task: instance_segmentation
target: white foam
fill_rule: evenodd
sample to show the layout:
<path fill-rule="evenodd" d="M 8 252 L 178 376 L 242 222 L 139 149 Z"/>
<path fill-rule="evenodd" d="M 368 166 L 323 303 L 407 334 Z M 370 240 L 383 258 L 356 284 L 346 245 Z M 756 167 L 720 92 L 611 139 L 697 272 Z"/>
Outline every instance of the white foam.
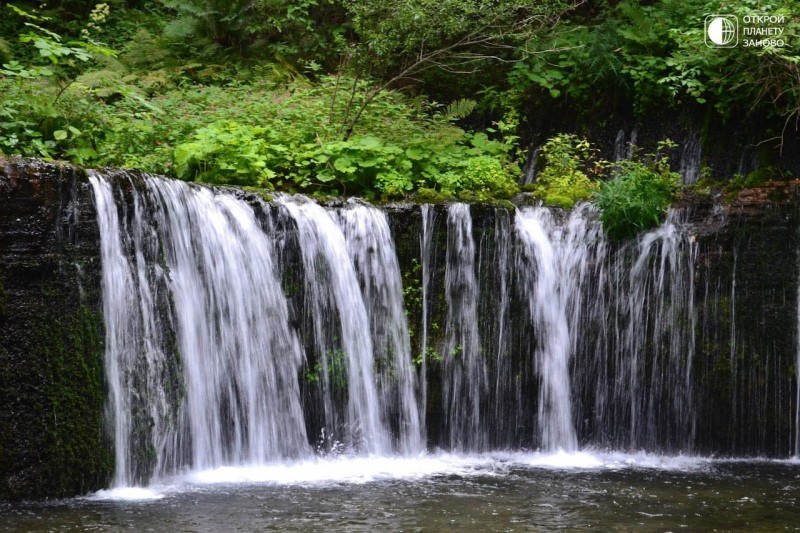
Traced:
<path fill-rule="evenodd" d="M 578 452 L 566 452 L 562 450 L 550 453 L 534 452 L 508 452 L 491 454 L 497 459 L 516 466 L 557 470 L 589 470 L 624 469 L 694 470 L 712 463 L 713 459 L 695 456 L 686 456 L 682 455 L 672 456 L 660 455 L 642 452 L 633 453 L 613 452 L 602 452 L 590 449 L 586 449 Z"/>
<path fill-rule="evenodd" d="M 152 488 L 144 487 L 137 487 L 122 487 L 100 490 L 85 497 L 88 499 L 98 501 L 140 501 L 157 500 L 163 498 L 164 494 Z"/>
<path fill-rule="evenodd" d="M 452 475 L 467 476 L 481 474 L 492 474 L 492 461 L 489 457 L 471 456 L 463 456 L 448 454 L 422 454 L 414 457 L 380 457 L 376 456 L 327 458 L 280 464 L 225 467 L 190 473 L 186 479 L 189 483 L 206 484 L 233 483 L 260 483 L 282 485 L 322 485 L 334 483 L 344 483 L 359 484 L 384 480 L 417 480 L 442 475 Z"/>
<path fill-rule="evenodd" d="M 383 481 L 420 481 L 443 476 L 471 477 L 478 476 L 505 476 L 511 469 L 544 469 L 554 471 L 592 471 L 652 469 L 667 471 L 694 471 L 731 460 L 681 455 L 673 456 L 644 453 L 603 452 L 591 449 L 575 452 L 494 452 L 478 454 L 424 453 L 414 456 L 351 456 L 319 457 L 293 462 L 229 466 L 189 472 L 177 478 L 160 480 L 161 484 L 148 487 L 131 487 L 102 490 L 87 497 L 94 500 L 145 501 L 163 498 L 167 493 L 200 490 L 204 487 L 219 485 L 258 484 L 277 486 L 327 486 L 335 484 L 361 484 Z"/>

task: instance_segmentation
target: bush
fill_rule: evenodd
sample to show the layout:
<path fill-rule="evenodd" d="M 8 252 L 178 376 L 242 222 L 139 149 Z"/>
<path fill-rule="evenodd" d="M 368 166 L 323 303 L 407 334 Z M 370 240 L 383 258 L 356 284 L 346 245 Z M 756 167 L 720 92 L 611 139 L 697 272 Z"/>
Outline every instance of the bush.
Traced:
<path fill-rule="evenodd" d="M 504 168 L 500 160 L 495 157 L 483 155 L 469 159 L 464 174 L 465 180 L 464 189 L 472 195 L 476 200 L 503 199 L 509 199 L 519 190 L 517 184 L 508 169 Z"/>
<path fill-rule="evenodd" d="M 255 126 L 244 126 L 234 121 L 218 121 L 198 130 L 193 141 L 179 145 L 175 150 L 174 155 L 179 177 L 195 179 L 209 183 L 220 184 L 247 185 L 271 188 L 271 179 L 276 175 L 269 167 L 270 160 L 275 158 L 273 152 L 279 151 L 277 147 L 269 145 L 262 135 L 266 132 L 266 128 Z"/>
<path fill-rule="evenodd" d="M 541 153 L 546 165 L 538 175 L 533 188 L 534 194 L 540 198 L 548 205 L 556 205 L 566 208 L 572 208 L 577 201 L 590 199 L 598 184 L 580 169 L 589 168 L 594 172 L 600 172 L 604 166 L 603 162 L 594 160 L 595 151 L 591 146 L 589 142 L 574 135 L 568 134 L 560 134 L 551 138 L 543 145 Z"/>
<path fill-rule="evenodd" d="M 667 157 L 658 159 L 655 155 L 651 163 L 634 160 L 626 160 L 619 163 L 619 174 L 615 179 L 603 183 L 595 194 L 597 204 L 602 211 L 601 220 L 608 235 L 614 238 L 630 237 L 641 231 L 659 224 L 671 203 L 673 195 L 678 187 L 680 176 L 676 173 L 670 171 Z"/>
<path fill-rule="evenodd" d="M 513 178 L 515 166 L 509 162 L 510 144 L 488 138 L 484 133 L 470 134 L 456 127 L 444 116 L 424 113 L 402 96 L 391 92 L 381 93 L 366 110 L 353 136 L 343 140 L 339 119 L 349 103 L 335 92 L 356 82 L 348 79 L 323 78 L 316 84 L 302 82 L 278 86 L 257 83 L 231 88 L 202 88 L 174 92 L 154 101 L 171 119 L 167 130 L 158 121 L 142 120 L 151 114 L 128 113 L 129 121 L 144 127 L 130 130 L 146 132 L 150 138 L 139 140 L 142 146 L 174 144 L 174 168 L 169 161 L 161 161 L 156 169 L 190 180 L 277 188 L 309 193 L 361 195 L 371 199 L 401 197 L 419 188 L 430 188 L 447 197 L 458 197 L 467 191 L 476 199 L 509 198 L 518 190 Z M 139 156 L 141 162 L 149 162 L 154 153 L 164 154 L 163 150 L 148 150 Z M 114 154 L 130 154 L 136 147 L 126 146 Z M 108 137 L 124 142 L 126 137 L 115 132 Z"/>

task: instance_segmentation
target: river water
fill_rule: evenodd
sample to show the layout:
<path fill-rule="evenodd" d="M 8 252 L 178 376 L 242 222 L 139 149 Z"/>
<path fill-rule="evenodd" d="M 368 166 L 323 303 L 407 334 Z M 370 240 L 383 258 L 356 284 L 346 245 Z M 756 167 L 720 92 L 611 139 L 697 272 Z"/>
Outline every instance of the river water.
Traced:
<path fill-rule="evenodd" d="M 0 531 L 85 531 L 108 530 L 165 531 L 318 531 L 322 529 L 357 531 L 528 531 L 532 530 L 745 531 L 800 530 L 800 461 L 725 460 L 612 453 L 530 454 L 517 452 L 475 455 L 427 454 L 411 458 L 325 458 L 273 465 L 216 469 L 185 474 L 153 487 L 110 490 L 75 499 L 0 507 Z"/>

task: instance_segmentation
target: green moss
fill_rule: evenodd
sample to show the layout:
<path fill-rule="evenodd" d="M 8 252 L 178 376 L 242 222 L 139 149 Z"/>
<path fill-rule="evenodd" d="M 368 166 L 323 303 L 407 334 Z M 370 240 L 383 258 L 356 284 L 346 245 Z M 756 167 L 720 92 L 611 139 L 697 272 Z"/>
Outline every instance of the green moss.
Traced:
<path fill-rule="evenodd" d="M 106 399 L 104 382 L 102 320 L 98 313 L 81 307 L 75 314 L 55 319 L 41 332 L 38 344 L 40 348 L 40 358 L 47 362 L 45 395 L 42 407 L 53 413 L 53 423 L 48 425 L 45 446 L 47 453 L 46 459 L 52 463 L 52 467 L 46 469 L 48 480 L 42 480 L 43 485 L 50 481 L 55 493 L 70 493 L 75 481 L 71 476 L 90 471 L 103 486 L 106 478 L 110 477 L 114 458 L 104 442 L 102 414 Z M 78 492 L 89 490 L 94 487 L 79 481 Z"/>
<path fill-rule="evenodd" d="M 102 320 L 99 312 L 80 305 L 73 310 L 54 303 L 65 301 L 63 290 L 52 286 L 42 291 L 41 296 L 32 302 L 40 311 L 31 315 L 29 323 L 39 328 L 32 331 L 29 344 L 21 357 L 13 356 L 6 351 L 0 355 L 0 367 L 3 371 L 0 380 L 0 396 L 5 400 L 4 411 L 0 417 L 0 498 L 21 498 L 47 496 L 68 496 L 84 493 L 106 486 L 111 477 L 114 460 L 104 432 L 103 414 L 106 398 L 104 382 Z"/>
<path fill-rule="evenodd" d="M 269 202 L 273 201 L 273 197 L 269 190 L 270 189 L 249 186 L 245 186 L 241 188 L 247 192 L 254 194 L 258 196 L 266 202 Z"/>
<path fill-rule="evenodd" d="M 452 197 L 430 188 L 419 188 L 413 197 L 413 201 L 420 203 L 440 204 L 453 199 Z"/>

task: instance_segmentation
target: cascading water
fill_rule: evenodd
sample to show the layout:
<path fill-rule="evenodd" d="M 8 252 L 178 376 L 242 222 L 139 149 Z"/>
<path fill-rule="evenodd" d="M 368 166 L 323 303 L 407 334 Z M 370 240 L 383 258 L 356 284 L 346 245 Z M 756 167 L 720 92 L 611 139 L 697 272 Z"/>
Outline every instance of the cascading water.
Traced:
<path fill-rule="evenodd" d="M 446 208 L 447 220 L 436 226 L 437 206 L 421 206 L 419 257 L 402 271 L 396 248 L 417 250 L 391 233 L 387 212 L 354 200 L 338 207 L 323 207 L 303 197 L 278 196 L 274 201 L 162 179 L 121 173 L 110 177 L 91 175 L 101 236 L 109 414 L 116 448 L 116 486 L 139 484 L 187 470 L 280 462 L 310 457 L 319 434 L 325 437 L 317 450 L 380 455 L 416 455 L 430 445 L 461 452 L 537 447 L 545 452 L 574 452 L 584 445 L 616 449 L 690 453 L 709 442 L 696 436 L 714 426 L 701 415 L 721 408 L 732 421 L 752 424 L 770 402 L 786 399 L 790 385 L 777 381 L 772 393 L 755 390 L 764 377 L 783 379 L 766 344 L 757 353 L 759 368 L 746 360 L 741 316 L 738 247 L 733 247 L 724 275 L 703 266 L 714 259 L 715 248 L 701 252 L 678 210 L 670 213 L 665 224 L 625 243 L 606 241 L 595 209 L 585 204 L 568 213 L 539 207 L 519 209 L 512 218 L 507 210 L 454 204 Z M 790 451 L 800 455 L 800 406 L 793 413 L 774 411 L 789 421 Z M 403 279 L 419 292 L 420 317 L 406 316 Z M 765 429 L 752 440 L 731 430 L 742 450 L 756 449 L 767 437 Z M 697 385 L 708 374 L 719 391 L 712 396 Z M 800 366 L 800 347 L 791 356 Z M 715 361 L 700 352 L 722 354 Z"/>
<path fill-rule="evenodd" d="M 103 252 L 103 297 L 107 322 L 107 373 L 111 391 L 117 463 L 117 485 L 145 482 L 153 472 L 163 476 L 184 467 L 203 468 L 235 463 L 260 462 L 306 454 L 308 447 L 299 400 L 297 376 L 303 353 L 288 325 L 287 307 L 272 266 L 271 244 L 258 225 L 250 207 L 232 197 L 168 180 L 149 178 L 141 191 L 134 186 L 133 230 L 120 226 L 111 183 L 96 175 L 91 178 L 96 197 Z M 167 271 L 174 317 L 166 315 L 150 276 L 143 271 L 144 251 L 149 248 L 151 266 L 162 260 Z M 175 353 L 168 353 L 157 331 L 176 331 Z M 135 254 L 124 254 L 120 242 L 132 241 Z M 153 249 L 160 242 L 163 248 L 157 258 Z"/>
<path fill-rule="evenodd" d="M 133 461 L 129 449 L 131 424 L 130 419 L 131 412 L 129 391 L 134 385 L 123 371 L 134 364 L 138 357 L 141 336 L 138 310 L 138 299 L 132 272 L 123 248 L 121 227 L 114 197 L 110 184 L 93 174 L 89 179 L 94 189 L 101 235 L 101 257 L 103 264 L 103 276 L 102 285 L 104 308 L 106 354 L 105 358 L 109 389 L 109 408 L 113 414 L 115 458 L 115 485 L 124 486 L 131 484 L 136 476 L 132 470 Z"/>
<path fill-rule="evenodd" d="M 651 440 L 647 445 L 657 447 L 654 439 L 660 427 L 669 427 L 678 449 L 690 449 L 694 438 L 694 423 L 691 380 L 692 362 L 695 350 L 694 265 L 697 248 L 691 238 L 677 230 L 674 210 L 662 226 L 644 236 L 639 245 L 639 254 L 630 272 L 629 296 L 625 302 L 628 325 L 623 335 L 623 350 L 620 355 L 620 367 L 625 369 L 630 395 L 630 408 L 631 446 L 642 445 L 640 425 L 645 424 L 644 434 Z M 645 356 L 642 339 L 654 339 L 651 353 Z M 646 356 L 652 360 L 650 374 L 646 374 Z M 668 442 L 668 437 L 656 438 L 661 443 Z"/>
<path fill-rule="evenodd" d="M 394 244 L 385 214 L 376 208 L 351 202 L 340 214 L 347 246 L 358 275 L 370 325 L 380 400 L 380 404 L 384 410 L 383 416 L 384 424 L 390 427 L 395 424 L 399 450 L 404 453 L 418 453 L 423 449 L 421 424 L 415 393 L 415 377 L 412 360 L 408 324 L 404 309 L 402 279 Z"/>
<path fill-rule="evenodd" d="M 430 204 L 423 204 L 421 208 L 422 227 L 420 237 L 421 303 L 420 380 L 420 420 L 423 433 L 426 427 L 426 412 L 428 393 L 428 384 L 427 377 L 429 344 L 428 346 L 429 322 L 428 313 L 429 301 L 429 295 L 433 257 L 433 241 L 432 236 L 434 228 L 436 212 Z"/>
<path fill-rule="evenodd" d="M 700 177 L 700 173 L 702 161 L 702 144 L 700 130 L 694 127 L 689 133 L 684 143 L 681 156 L 679 172 L 682 178 L 682 183 L 686 185 L 690 185 L 696 182 Z"/>
<path fill-rule="evenodd" d="M 523 169 L 520 185 L 526 185 L 534 183 L 537 175 L 536 171 L 538 160 L 541 150 L 541 146 L 537 146 L 531 150 L 531 151 L 527 161 Z"/>
<path fill-rule="evenodd" d="M 582 283 L 587 277 L 588 266 L 594 246 L 600 237 L 599 224 L 590 222 L 586 215 L 588 207 L 584 206 L 574 210 L 566 224 L 559 224 L 547 208 L 526 208 L 517 212 L 515 226 L 522 245 L 517 260 L 517 271 L 522 273 L 527 294 L 528 309 L 537 340 L 536 366 L 539 374 L 538 424 L 542 449 L 574 452 L 578 446 L 572 415 L 571 382 L 569 372 L 569 363 L 576 341 L 575 337 L 578 330 L 582 304 Z"/>
<path fill-rule="evenodd" d="M 614 448 L 639 449 L 692 450 L 695 424 L 692 375 L 697 320 L 694 289 L 694 267 L 697 257 L 697 248 L 692 237 L 678 228 L 679 221 L 675 212 L 671 212 L 663 225 L 645 234 L 636 241 L 612 246 L 600 244 L 594 254 L 594 273 L 590 276 L 594 289 L 582 316 L 583 326 L 581 338 L 593 339 L 578 341 L 577 356 L 582 363 L 576 366 L 578 386 L 583 395 L 580 419 L 586 420 L 598 442 Z"/>
<path fill-rule="evenodd" d="M 447 314 L 445 350 L 443 356 L 444 375 L 442 389 L 443 405 L 448 431 L 449 448 L 460 450 L 481 450 L 486 446 L 485 434 L 482 426 L 484 403 L 488 385 L 486 364 L 479 351 L 479 340 L 477 311 L 478 287 L 475 271 L 475 245 L 472 233 L 472 221 L 468 204 L 453 204 L 448 207 L 448 233 L 445 281 Z"/>
<path fill-rule="evenodd" d="M 488 267 L 481 265 L 480 272 L 494 271 L 494 276 L 485 275 L 490 286 L 482 286 L 482 291 L 490 290 L 494 297 L 490 300 L 484 297 L 484 305 L 479 307 L 479 313 L 494 317 L 484 327 L 483 336 L 489 337 L 482 348 L 493 369 L 492 392 L 493 400 L 492 413 L 495 436 L 489 440 L 494 446 L 510 446 L 517 432 L 517 428 L 523 425 L 523 420 L 529 415 L 519 408 L 523 402 L 520 397 L 521 387 L 516 377 L 513 358 L 509 357 L 513 332 L 510 323 L 509 316 L 512 309 L 512 291 L 513 263 L 512 252 L 514 235 L 511 228 L 510 214 L 506 211 L 497 209 L 495 213 L 493 232 L 481 240 L 481 263 L 488 262 Z"/>
<path fill-rule="evenodd" d="M 614 146 L 613 161 L 618 162 L 626 158 L 627 152 L 626 145 L 626 141 L 627 137 L 624 129 L 620 129 L 615 137 Z"/>
<path fill-rule="evenodd" d="M 797 323 L 796 342 L 795 383 L 796 390 L 795 407 L 795 425 L 794 456 L 800 459 L 800 281 L 797 290 Z"/>
<path fill-rule="evenodd" d="M 378 391 L 373 378 L 374 358 L 369 319 L 353 262 L 342 230 L 330 212 L 307 199 L 282 196 L 277 202 L 297 224 L 298 241 L 301 248 L 305 277 L 307 307 L 313 315 L 314 340 L 324 392 L 325 413 L 328 432 L 343 433 L 336 438 L 342 438 L 347 446 L 378 454 L 391 452 L 391 444 L 387 427 L 382 419 Z M 346 411 L 343 415 L 337 412 L 336 405 L 342 402 L 335 396 L 345 396 Z"/>
<path fill-rule="evenodd" d="M 182 413 L 181 426 L 172 450 L 165 450 L 165 458 L 190 452 L 190 464 L 197 469 L 234 463 L 261 462 L 308 454 L 308 449 L 296 375 L 304 357 L 297 338 L 288 325 L 288 310 L 272 260 L 272 244 L 257 222 L 252 208 L 229 195 L 215 194 L 204 188 L 190 188 L 178 181 L 151 179 L 146 182 L 149 191 L 156 200 L 155 220 L 162 230 L 166 261 L 169 269 L 177 326 L 179 354 L 183 363 L 186 400 Z"/>

